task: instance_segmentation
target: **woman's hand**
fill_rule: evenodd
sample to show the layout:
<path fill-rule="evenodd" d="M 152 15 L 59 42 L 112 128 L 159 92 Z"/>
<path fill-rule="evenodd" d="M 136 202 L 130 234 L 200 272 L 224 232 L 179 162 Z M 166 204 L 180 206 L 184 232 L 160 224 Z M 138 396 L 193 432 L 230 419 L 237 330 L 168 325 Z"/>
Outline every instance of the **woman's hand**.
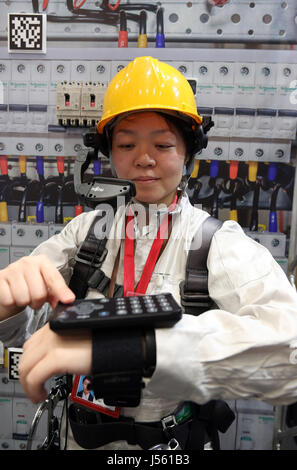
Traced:
<path fill-rule="evenodd" d="M 48 394 L 44 386 L 45 382 L 50 378 L 56 375 L 69 374 L 84 375 L 82 374 L 90 375 L 92 366 L 92 340 L 91 331 L 85 330 L 73 330 L 57 334 L 50 329 L 48 323 L 45 326 L 32 335 L 30 339 L 24 344 L 21 358 L 19 366 L 20 382 L 27 396 L 35 403 L 45 400 Z"/>
<path fill-rule="evenodd" d="M 54 308 L 58 302 L 69 303 L 75 301 L 75 295 L 67 286 L 62 276 L 54 265 L 46 255 L 39 255 L 37 256 L 27 256 L 11 264 L 6 268 L 0 271 L 0 321 L 8 318 L 24 309 L 27 305 L 35 309 L 40 308 L 45 302 L 49 302 Z"/>

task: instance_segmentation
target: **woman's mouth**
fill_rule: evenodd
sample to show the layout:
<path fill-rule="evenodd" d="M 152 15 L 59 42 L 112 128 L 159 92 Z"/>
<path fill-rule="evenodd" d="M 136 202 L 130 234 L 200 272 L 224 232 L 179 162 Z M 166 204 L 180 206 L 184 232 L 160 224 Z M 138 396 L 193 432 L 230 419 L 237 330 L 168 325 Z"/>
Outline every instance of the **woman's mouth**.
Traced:
<path fill-rule="evenodd" d="M 159 178 L 151 177 L 137 177 L 139 178 L 134 178 L 133 180 L 134 182 L 138 182 L 144 184 L 148 184 L 153 183 L 159 180 Z"/>

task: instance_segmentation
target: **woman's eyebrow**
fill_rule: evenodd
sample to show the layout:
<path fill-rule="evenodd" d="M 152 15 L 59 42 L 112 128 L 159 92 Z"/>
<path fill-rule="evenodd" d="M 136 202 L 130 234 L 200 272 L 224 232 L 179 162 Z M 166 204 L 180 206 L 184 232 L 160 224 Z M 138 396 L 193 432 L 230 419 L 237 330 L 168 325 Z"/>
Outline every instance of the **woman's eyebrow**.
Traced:
<path fill-rule="evenodd" d="M 173 134 L 173 132 L 169 129 L 158 129 L 153 131 L 149 134 L 153 135 L 160 134 L 169 133 Z M 134 131 L 130 129 L 121 129 L 117 131 L 116 134 L 124 133 L 125 134 L 137 134 L 137 131 Z"/>

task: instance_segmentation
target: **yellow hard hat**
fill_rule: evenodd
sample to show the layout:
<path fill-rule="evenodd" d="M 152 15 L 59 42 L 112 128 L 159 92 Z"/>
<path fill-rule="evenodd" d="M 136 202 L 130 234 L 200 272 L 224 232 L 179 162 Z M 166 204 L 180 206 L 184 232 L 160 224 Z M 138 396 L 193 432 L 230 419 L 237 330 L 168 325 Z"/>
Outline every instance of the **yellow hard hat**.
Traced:
<path fill-rule="evenodd" d="M 170 113 L 176 112 L 193 119 L 199 126 L 202 122 L 202 117 L 198 114 L 194 95 L 191 87 L 186 78 L 174 67 L 149 56 L 135 58 L 113 78 L 109 85 L 104 98 L 102 119 L 97 124 L 98 133 L 102 135 L 105 125 L 122 113 L 144 110 L 158 110 Z"/>

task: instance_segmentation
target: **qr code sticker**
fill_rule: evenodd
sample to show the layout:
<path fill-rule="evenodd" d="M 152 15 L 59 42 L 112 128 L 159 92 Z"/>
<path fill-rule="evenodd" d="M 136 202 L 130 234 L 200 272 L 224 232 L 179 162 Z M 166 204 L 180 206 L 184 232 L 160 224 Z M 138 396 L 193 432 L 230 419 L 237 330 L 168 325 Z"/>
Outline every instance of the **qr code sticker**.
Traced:
<path fill-rule="evenodd" d="M 8 52 L 33 52 L 46 53 L 46 15 L 42 14 L 14 14 L 10 13 L 8 16 Z"/>
<path fill-rule="evenodd" d="M 19 380 L 19 374 L 18 370 L 20 358 L 22 354 L 23 350 L 20 348 L 8 348 L 8 372 L 9 380 Z"/>

